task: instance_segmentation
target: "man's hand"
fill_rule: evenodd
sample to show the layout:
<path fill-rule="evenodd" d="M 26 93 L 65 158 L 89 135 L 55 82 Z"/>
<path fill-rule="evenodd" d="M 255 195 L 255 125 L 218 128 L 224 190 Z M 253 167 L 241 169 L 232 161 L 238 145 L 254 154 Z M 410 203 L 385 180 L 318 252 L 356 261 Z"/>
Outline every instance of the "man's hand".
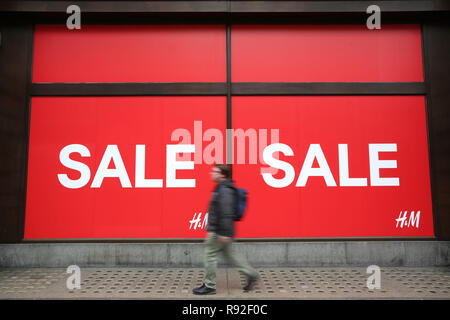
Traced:
<path fill-rule="evenodd" d="M 232 238 L 231 237 L 221 236 L 219 234 L 218 238 L 221 243 L 227 244 L 232 242 Z"/>

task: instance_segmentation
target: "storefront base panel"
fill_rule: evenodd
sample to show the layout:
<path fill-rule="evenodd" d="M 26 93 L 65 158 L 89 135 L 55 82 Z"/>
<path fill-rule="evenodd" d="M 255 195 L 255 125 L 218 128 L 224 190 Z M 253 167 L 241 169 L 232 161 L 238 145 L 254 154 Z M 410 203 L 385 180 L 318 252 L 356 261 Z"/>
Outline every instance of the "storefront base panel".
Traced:
<path fill-rule="evenodd" d="M 255 267 L 325 267 L 366 266 L 373 265 L 389 267 L 409 267 L 450 266 L 450 241 L 388 241 L 378 240 L 376 241 L 331 241 L 285 242 L 239 242 L 234 244 L 235 250 L 242 255 Z M 84 267 L 203 267 L 203 243 L 24 243 L 22 244 L 0 244 L 0 267 L 9 268 L 34 267 L 38 268 L 53 267 L 67 267 L 71 265 Z M 222 256 L 219 265 L 226 265 Z"/>

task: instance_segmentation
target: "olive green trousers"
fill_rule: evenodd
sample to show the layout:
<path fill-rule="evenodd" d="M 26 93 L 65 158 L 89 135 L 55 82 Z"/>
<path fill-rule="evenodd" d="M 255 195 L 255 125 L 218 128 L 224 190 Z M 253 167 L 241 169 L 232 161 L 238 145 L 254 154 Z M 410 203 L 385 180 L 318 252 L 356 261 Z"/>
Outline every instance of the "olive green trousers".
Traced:
<path fill-rule="evenodd" d="M 217 258 L 218 253 L 221 252 L 224 254 L 225 259 L 235 267 L 241 272 L 248 278 L 258 278 L 258 274 L 256 270 L 249 265 L 246 261 L 239 257 L 234 254 L 232 246 L 232 242 L 228 243 L 223 243 L 218 239 L 218 235 L 212 232 L 211 232 L 205 240 L 205 255 L 204 259 L 206 275 L 205 280 L 205 285 L 210 288 L 216 289 L 216 280 Z"/>

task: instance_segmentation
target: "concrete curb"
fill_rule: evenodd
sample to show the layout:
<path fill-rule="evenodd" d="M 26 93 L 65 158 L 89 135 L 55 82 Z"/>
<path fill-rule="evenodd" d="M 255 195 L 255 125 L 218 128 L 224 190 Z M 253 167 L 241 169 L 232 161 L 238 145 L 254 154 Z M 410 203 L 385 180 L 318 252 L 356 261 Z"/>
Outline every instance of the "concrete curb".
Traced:
<path fill-rule="evenodd" d="M 242 255 L 255 267 L 269 267 L 273 266 L 282 267 L 324 267 L 367 266 L 373 264 L 380 266 L 399 267 L 438 267 L 450 265 L 450 241 L 342 241 L 340 242 L 260 242 L 248 243 L 240 242 L 234 244 L 235 250 Z M 130 266 L 139 267 L 203 267 L 203 243 L 32 243 L 26 244 L 0 244 L 0 267 L 66 267 L 73 264 L 83 267 L 99 267 Z"/>

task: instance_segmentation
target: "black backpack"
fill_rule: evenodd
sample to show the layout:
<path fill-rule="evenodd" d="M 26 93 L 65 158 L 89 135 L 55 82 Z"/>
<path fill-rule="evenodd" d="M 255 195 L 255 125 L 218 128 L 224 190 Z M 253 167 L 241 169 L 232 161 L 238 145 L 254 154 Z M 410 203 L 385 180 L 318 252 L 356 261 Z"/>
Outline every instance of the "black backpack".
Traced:
<path fill-rule="evenodd" d="M 235 188 L 236 192 L 236 207 L 234 221 L 240 221 L 242 218 L 244 214 L 246 208 L 247 202 L 247 190 L 242 188 Z"/>

